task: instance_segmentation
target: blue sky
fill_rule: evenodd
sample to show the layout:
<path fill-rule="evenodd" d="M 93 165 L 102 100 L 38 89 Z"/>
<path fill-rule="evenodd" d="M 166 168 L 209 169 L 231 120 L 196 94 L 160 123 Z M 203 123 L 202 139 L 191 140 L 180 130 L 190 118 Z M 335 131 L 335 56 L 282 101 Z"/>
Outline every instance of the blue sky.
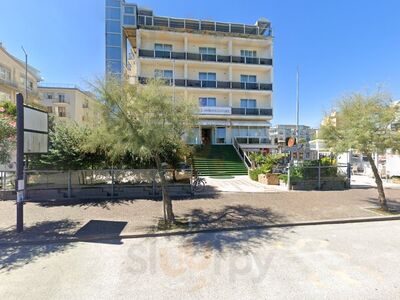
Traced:
<path fill-rule="evenodd" d="M 328 111 L 339 97 L 352 91 L 372 91 L 381 85 L 395 97 L 400 100 L 400 20 L 398 16 L 400 9 L 400 1 L 396 0 L 278 0 L 228 1 L 208 0 L 198 1 L 180 0 L 158 1 L 141 0 L 138 4 L 153 9 L 156 15 L 239 22 L 252 24 L 260 17 L 265 17 L 271 21 L 274 29 L 274 123 L 295 123 L 296 66 L 300 67 L 301 84 L 300 89 L 301 108 L 300 113 L 300 122 L 307 125 L 318 126 L 324 112 Z M 11 53 L 22 58 L 21 44 L 29 51 L 30 63 L 40 70 L 46 82 L 61 83 L 74 83 L 83 85 L 104 73 L 104 0 L 16 0 L 10 1 L 0 0 L 0 39 Z"/>

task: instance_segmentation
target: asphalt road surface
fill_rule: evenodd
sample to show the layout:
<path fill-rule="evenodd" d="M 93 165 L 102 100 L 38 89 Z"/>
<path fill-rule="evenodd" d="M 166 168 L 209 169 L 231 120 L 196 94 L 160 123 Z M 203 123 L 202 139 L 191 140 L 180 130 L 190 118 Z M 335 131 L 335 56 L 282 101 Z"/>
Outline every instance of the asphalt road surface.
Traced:
<path fill-rule="evenodd" d="M 166 238 L 130 239 L 89 243 L 54 244 L 4 248 L 0 248 L 0 299 L 286 299 L 400 299 L 400 221 L 381 222 L 337 225 L 326 225 L 267 230 L 256 230 L 201 234 Z"/>

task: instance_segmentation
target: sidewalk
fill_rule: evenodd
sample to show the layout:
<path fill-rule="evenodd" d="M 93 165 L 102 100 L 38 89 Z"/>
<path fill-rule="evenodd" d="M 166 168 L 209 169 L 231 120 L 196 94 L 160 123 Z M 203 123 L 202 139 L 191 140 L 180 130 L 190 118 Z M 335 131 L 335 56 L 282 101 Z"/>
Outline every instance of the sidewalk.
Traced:
<path fill-rule="evenodd" d="M 326 220 L 379 217 L 380 214 L 367 208 L 377 207 L 377 189 L 364 188 L 345 191 L 260 193 L 219 193 L 212 197 L 207 197 L 196 199 L 174 200 L 173 204 L 176 217 L 190 220 L 193 229 L 214 229 L 232 227 L 261 226 L 265 225 Z M 162 202 L 149 200 L 130 200 L 132 201 L 92 202 L 68 205 L 46 205 L 34 203 L 26 203 L 24 207 L 25 227 L 25 232 L 19 235 L 15 234 L 15 201 L 0 201 L 0 243 L 39 239 L 53 240 L 102 235 L 112 236 L 142 234 L 153 232 L 157 223 L 162 216 Z M 400 208 L 400 190 L 392 189 L 387 189 L 386 193 L 391 206 Z"/>

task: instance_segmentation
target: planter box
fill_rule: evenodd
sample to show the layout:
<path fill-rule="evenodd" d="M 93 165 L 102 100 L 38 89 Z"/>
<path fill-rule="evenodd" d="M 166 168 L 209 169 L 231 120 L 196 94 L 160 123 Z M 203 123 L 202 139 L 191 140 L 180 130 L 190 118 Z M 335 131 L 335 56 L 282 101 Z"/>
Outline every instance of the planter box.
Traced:
<path fill-rule="evenodd" d="M 258 176 L 258 180 L 261 184 L 262 183 L 269 185 L 279 185 L 279 175 L 281 174 L 271 173 L 273 174 L 267 173 L 269 174 L 259 174 Z"/>

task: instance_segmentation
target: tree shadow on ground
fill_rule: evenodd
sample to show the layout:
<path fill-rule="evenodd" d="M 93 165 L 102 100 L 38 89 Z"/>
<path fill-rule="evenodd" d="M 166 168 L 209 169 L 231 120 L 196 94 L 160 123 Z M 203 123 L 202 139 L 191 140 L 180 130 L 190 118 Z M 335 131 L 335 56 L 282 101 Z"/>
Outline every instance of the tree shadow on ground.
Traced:
<path fill-rule="evenodd" d="M 392 199 L 387 198 L 387 205 L 390 210 L 396 211 L 400 212 L 400 202 Z M 367 200 L 368 203 L 370 203 L 378 208 L 380 207 L 380 204 L 378 198 L 370 197 Z"/>
<path fill-rule="evenodd" d="M 18 245 L 17 242 L 22 242 L 34 238 L 36 239 L 40 237 L 55 240 L 70 237 L 72 232 L 76 229 L 79 223 L 66 219 L 58 221 L 49 221 L 38 223 L 29 227 L 25 227 L 24 232 L 17 234 L 14 226 L 0 231 L 0 273 L 10 271 L 24 266 L 40 258 L 56 253 L 64 252 L 68 249 L 73 247 L 73 243 L 51 243 L 51 242 L 23 244 Z"/>
<path fill-rule="evenodd" d="M 268 225 L 285 222 L 285 218 L 278 214 L 267 208 L 258 208 L 247 205 L 229 205 L 218 211 L 205 211 L 202 209 L 195 209 L 183 216 L 190 221 L 191 226 L 195 228 L 225 228 L 229 230 L 212 233 L 205 233 L 183 236 L 183 246 L 192 249 L 196 252 L 204 252 L 215 251 L 220 254 L 227 252 L 234 251 L 238 253 L 248 253 L 266 242 L 270 242 L 281 237 L 282 229 L 265 228 L 257 229 L 258 226 Z"/>

